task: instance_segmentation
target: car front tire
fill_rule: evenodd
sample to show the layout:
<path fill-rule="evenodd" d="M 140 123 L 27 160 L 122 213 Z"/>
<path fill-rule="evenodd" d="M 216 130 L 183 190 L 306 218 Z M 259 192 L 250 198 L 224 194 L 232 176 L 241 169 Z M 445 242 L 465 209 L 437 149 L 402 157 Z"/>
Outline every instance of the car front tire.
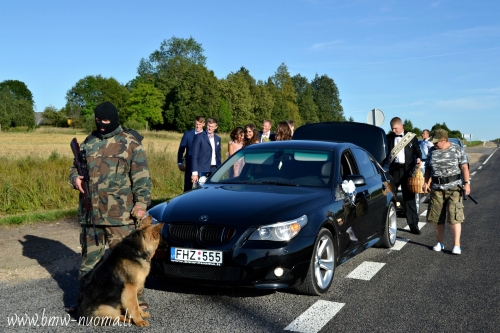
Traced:
<path fill-rule="evenodd" d="M 305 279 L 303 283 L 295 287 L 295 288 L 299 293 L 316 296 L 321 295 L 327 292 L 331 285 L 333 280 L 336 264 L 336 257 L 334 244 L 332 235 L 330 231 L 324 228 L 320 230 L 314 245 L 314 249 L 310 265 Z"/>

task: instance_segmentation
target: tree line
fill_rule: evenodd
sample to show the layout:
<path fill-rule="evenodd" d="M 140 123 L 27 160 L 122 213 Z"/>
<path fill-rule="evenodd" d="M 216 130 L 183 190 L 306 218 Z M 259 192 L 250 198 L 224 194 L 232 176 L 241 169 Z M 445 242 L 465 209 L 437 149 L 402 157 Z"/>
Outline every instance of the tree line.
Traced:
<path fill-rule="evenodd" d="M 338 89 L 333 79 L 325 75 L 316 75 L 312 81 L 299 74 L 292 76 L 283 62 L 274 74 L 265 81 L 254 79 L 247 68 L 241 67 L 238 71 L 229 73 L 225 78 L 218 79 L 213 72 L 207 68 L 202 46 L 192 38 L 186 39 L 173 37 L 162 42 L 159 48 L 138 63 L 137 76 L 124 85 L 113 78 L 105 78 L 100 75 L 83 77 L 66 94 L 66 105 L 60 111 L 53 107 L 44 108 L 43 116 L 45 123 L 55 126 L 67 126 L 67 118 L 70 118 L 73 126 L 91 129 L 94 123 L 93 110 L 100 102 L 111 101 L 119 111 L 120 121 L 124 126 L 137 129 L 151 128 L 169 130 L 184 131 L 192 127 L 195 116 L 216 117 L 219 123 L 218 130 L 227 133 L 235 127 L 250 123 L 260 123 L 267 118 L 274 123 L 290 119 L 295 121 L 296 127 L 306 123 L 322 121 L 345 121 Z"/>
<path fill-rule="evenodd" d="M 447 131 L 448 133 L 448 137 L 451 138 L 458 138 L 462 139 L 462 133 L 458 130 L 450 130 L 444 121 L 442 124 L 438 123 L 437 123 L 430 128 L 426 128 L 422 129 L 413 126 L 412 122 L 409 120 L 405 119 L 403 122 L 403 128 L 405 133 L 410 132 L 414 133 L 418 136 L 416 137 L 421 137 L 422 133 L 423 130 L 428 129 L 432 135 L 433 131 L 437 129 L 443 129 Z M 388 133 L 392 132 L 389 129 Z"/>
<path fill-rule="evenodd" d="M 325 121 L 346 121 L 338 89 L 333 79 L 325 75 L 316 75 L 311 81 L 299 74 L 292 76 L 283 62 L 266 81 L 255 79 L 245 67 L 230 73 L 225 78 L 219 79 L 207 68 L 202 46 L 191 37 L 187 39 L 173 37 L 162 42 L 159 48 L 138 63 L 137 76 L 125 84 L 120 83 L 116 79 L 90 75 L 81 79 L 66 92 L 66 105 L 59 110 L 51 105 L 43 110 L 43 120 L 46 125 L 64 127 L 69 126 L 68 118 L 73 126 L 91 131 L 95 126 L 93 111 L 98 104 L 109 100 L 119 109 L 120 122 L 127 127 L 137 129 L 147 128 L 182 131 L 192 128 L 195 116 L 216 117 L 219 123 L 218 131 L 229 132 L 235 127 L 251 123 L 259 124 L 267 118 L 275 124 L 281 121 L 293 119 L 297 128 L 302 124 Z M 21 126 L 31 128 L 35 126 L 33 96 L 25 84 L 15 80 L 7 80 L 0 83 L 0 129 Z M 445 123 L 437 123 L 430 129 L 445 128 L 451 137 L 462 137 L 460 131 L 449 130 Z M 413 125 L 410 120 L 404 120 L 404 129 L 421 136 L 421 130 Z M 355 121 L 351 116 L 347 121 Z"/>

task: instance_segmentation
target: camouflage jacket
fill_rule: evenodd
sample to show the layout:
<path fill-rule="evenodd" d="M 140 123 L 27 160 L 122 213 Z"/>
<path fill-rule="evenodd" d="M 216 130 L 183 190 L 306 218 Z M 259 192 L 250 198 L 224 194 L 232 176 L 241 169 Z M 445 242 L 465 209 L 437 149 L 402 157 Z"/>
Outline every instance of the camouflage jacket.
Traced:
<path fill-rule="evenodd" d="M 431 169 L 431 177 L 447 177 L 457 175 L 461 175 L 462 170 L 461 170 L 460 166 L 468 163 L 468 159 L 465 153 L 459 145 L 451 144 L 449 148 L 444 150 L 439 150 L 434 147 L 430 148 L 428 157 L 429 161 L 429 166 Z M 462 180 L 458 179 L 447 184 L 437 184 L 433 182 L 431 185 L 431 189 L 448 190 L 462 184 Z"/>
<path fill-rule="evenodd" d="M 86 151 L 87 159 L 87 167 L 90 180 L 89 184 L 94 221 L 95 225 L 126 225 L 135 223 L 131 216 L 133 206 L 139 206 L 145 209 L 150 204 L 151 184 L 151 179 L 145 152 L 140 140 L 132 134 L 125 131 L 120 125 L 116 130 L 105 135 L 95 132 L 88 136 L 84 142 L 80 145 L 80 149 Z M 92 223 L 86 221 L 85 208 L 82 193 L 80 196 L 78 213 L 79 224 Z M 76 167 L 72 166 L 70 169 L 69 182 L 74 189 L 74 181 L 78 174 Z"/>

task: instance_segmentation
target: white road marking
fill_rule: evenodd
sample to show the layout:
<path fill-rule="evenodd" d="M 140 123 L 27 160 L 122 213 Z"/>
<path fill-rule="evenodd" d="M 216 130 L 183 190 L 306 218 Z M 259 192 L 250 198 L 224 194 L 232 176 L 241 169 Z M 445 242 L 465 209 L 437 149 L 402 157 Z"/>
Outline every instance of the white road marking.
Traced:
<path fill-rule="evenodd" d="M 485 165 L 492 156 L 496 151 L 496 150 L 491 154 L 490 155 L 484 162 L 483 165 Z"/>
<path fill-rule="evenodd" d="M 483 167 L 481 166 L 479 166 L 478 169 L 479 170 Z M 483 162 L 483 164 L 484 164 L 484 163 Z"/>
<path fill-rule="evenodd" d="M 410 239 L 402 238 L 397 238 L 395 243 L 393 247 L 389 250 L 400 250 L 407 244 Z"/>
<path fill-rule="evenodd" d="M 419 215 L 422 216 L 426 216 L 427 212 L 427 210 L 425 210 Z"/>
<path fill-rule="evenodd" d="M 418 222 L 418 226 L 420 230 L 421 229 L 428 223 L 424 222 Z M 403 229 L 406 230 L 410 230 L 410 228 L 411 227 L 407 226 Z"/>
<path fill-rule="evenodd" d="M 339 303 L 321 300 L 319 300 L 311 306 L 284 329 L 289 331 L 309 333 L 315 333 L 319 331 L 341 310 L 345 303 Z"/>
<path fill-rule="evenodd" d="M 471 176 L 476 174 L 477 171 L 474 171 L 471 175 Z"/>
<path fill-rule="evenodd" d="M 361 264 L 346 277 L 348 278 L 359 279 L 369 281 L 385 264 L 386 263 L 381 263 L 365 261 Z"/>

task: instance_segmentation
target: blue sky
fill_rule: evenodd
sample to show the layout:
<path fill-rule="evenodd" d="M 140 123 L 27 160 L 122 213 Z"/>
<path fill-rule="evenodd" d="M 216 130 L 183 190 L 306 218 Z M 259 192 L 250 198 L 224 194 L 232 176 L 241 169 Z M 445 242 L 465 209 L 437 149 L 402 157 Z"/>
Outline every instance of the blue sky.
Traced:
<path fill-rule="evenodd" d="M 337 83 L 346 118 L 352 116 L 357 122 L 366 122 L 368 112 L 375 107 L 382 110 L 386 119 L 382 127 L 389 130 L 389 120 L 395 116 L 411 120 L 413 125 L 422 129 L 444 122 L 452 129 L 473 135 L 473 139 L 500 139 L 500 1 L 429 0 L 327 1 L 316 0 L 188 1 L 131 1 L 5 0 L 0 3 L 0 81 L 8 79 L 24 81 L 33 94 L 37 111 L 43 111 L 46 106 L 64 107 L 66 93 L 78 80 L 88 75 L 112 77 L 124 84 L 136 76 L 137 67 L 141 58 L 147 58 L 162 42 L 172 37 L 185 38 L 193 37 L 205 49 L 206 65 L 220 79 L 244 66 L 254 78 L 264 80 L 273 75 L 281 63 L 286 63 L 291 75 L 300 74 L 312 80 L 316 74 L 326 74 Z"/>

